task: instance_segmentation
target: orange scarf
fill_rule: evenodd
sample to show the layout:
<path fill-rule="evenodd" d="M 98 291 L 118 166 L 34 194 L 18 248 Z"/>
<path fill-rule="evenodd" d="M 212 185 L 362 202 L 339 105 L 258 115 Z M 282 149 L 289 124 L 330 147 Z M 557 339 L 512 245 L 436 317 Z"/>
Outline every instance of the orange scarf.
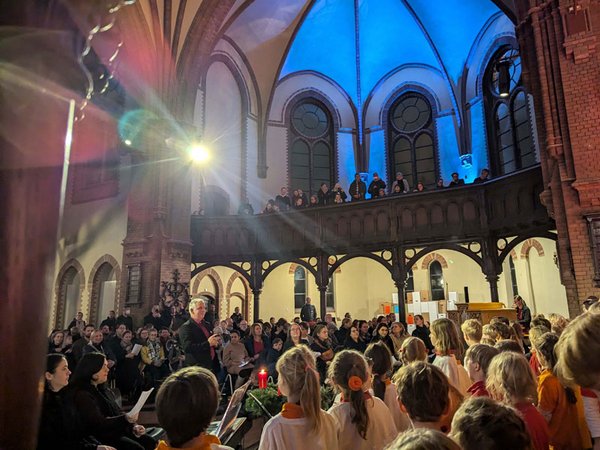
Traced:
<path fill-rule="evenodd" d="M 188 450 L 211 450 L 211 444 L 221 444 L 220 440 L 216 436 L 207 434 L 202 434 L 201 438 L 199 443 L 193 447 Z M 156 450 L 177 450 L 176 448 L 168 445 L 165 441 L 161 440 L 158 444 Z"/>
<path fill-rule="evenodd" d="M 290 419 L 296 419 L 305 417 L 302 407 L 296 404 L 292 403 L 285 403 L 282 407 L 281 415 L 285 418 Z"/>

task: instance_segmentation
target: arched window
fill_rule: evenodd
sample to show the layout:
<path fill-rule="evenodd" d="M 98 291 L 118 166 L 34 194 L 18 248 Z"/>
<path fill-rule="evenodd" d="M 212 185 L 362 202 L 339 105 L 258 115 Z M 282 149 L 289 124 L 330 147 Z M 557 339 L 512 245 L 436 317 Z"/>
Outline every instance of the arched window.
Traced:
<path fill-rule="evenodd" d="M 513 292 L 513 296 L 518 294 L 518 284 L 517 282 L 516 271 L 514 263 L 512 256 L 509 256 L 509 261 L 510 275 Z"/>
<path fill-rule="evenodd" d="M 90 323 L 98 323 L 108 316 L 109 311 L 115 309 L 116 285 L 117 285 L 116 278 L 115 269 L 109 262 L 104 262 L 98 269 L 94 277 L 92 285 L 90 316 Z"/>
<path fill-rule="evenodd" d="M 290 119 L 289 136 L 289 160 L 290 188 L 295 189 L 299 188 L 308 193 L 316 193 L 322 183 L 327 183 L 330 188 L 335 181 L 334 140 L 334 127 L 331 115 L 323 103 L 311 98 L 302 101 L 293 108 Z"/>
<path fill-rule="evenodd" d="M 307 294 L 307 289 L 306 270 L 301 266 L 297 266 L 294 272 L 294 299 L 295 309 L 301 309 L 305 302 Z"/>
<path fill-rule="evenodd" d="M 411 187 L 415 187 L 419 180 L 426 186 L 434 186 L 438 172 L 434 142 L 433 111 L 430 102 L 421 94 L 414 92 L 408 92 L 398 98 L 392 105 L 389 111 L 388 119 L 389 125 L 388 129 L 389 141 L 388 157 L 389 163 L 389 178 L 394 179 L 397 172 L 402 172 Z"/>
<path fill-rule="evenodd" d="M 407 274 L 407 276 L 405 286 L 405 295 L 409 292 L 414 292 L 414 278 L 413 271 L 414 270 L 410 269 Z"/>
<path fill-rule="evenodd" d="M 521 82 L 521 61 L 518 51 L 509 47 L 504 47 L 497 52 L 490 62 L 484 76 L 485 107 L 486 111 L 488 142 L 492 172 L 497 175 L 502 175 L 536 164 L 536 155 L 532 132 L 531 114 L 526 92 Z"/>
<path fill-rule="evenodd" d="M 328 311 L 333 311 L 335 308 L 335 299 L 334 280 L 334 276 L 332 276 L 329 280 L 329 281 L 326 292 L 326 306 Z"/>
<path fill-rule="evenodd" d="M 445 298 L 443 273 L 441 264 L 437 261 L 433 261 L 429 267 L 429 272 L 431 292 L 433 301 L 442 300 Z"/>
<path fill-rule="evenodd" d="M 78 311 L 78 305 L 80 300 L 81 280 L 78 272 L 75 267 L 70 267 L 64 274 L 59 285 L 59 304 L 57 322 L 57 327 L 65 329 L 75 316 Z"/>

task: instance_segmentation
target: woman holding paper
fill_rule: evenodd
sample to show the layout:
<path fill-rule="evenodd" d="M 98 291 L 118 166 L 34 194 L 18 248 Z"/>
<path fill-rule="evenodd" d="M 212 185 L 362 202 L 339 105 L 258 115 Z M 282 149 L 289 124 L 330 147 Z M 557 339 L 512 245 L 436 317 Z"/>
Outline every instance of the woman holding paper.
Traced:
<path fill-rule="evenodd" d="M 117 362 L 116 369 L 116 383 L 122 395 L 130 398 L 134 396 L 134 389 L 136 385 L 141 386 L 142 379 L 139 366 L 142 361 L 139 354 L 142 347 L 141 345 L 133 343 L 133 332 L 127 329 L 123 334 L 119 344 L 123 349 Z"/>
<path fill-rule="evenodd" d="M 92 435 L 102 442 L 110 445 L 120 450 L 153 450 L 156 446 L 156 442 L 150 437 L 145 435 L 145 427 L 136 424 L 137 414 L 130 416 L 122 412 L 116 403 L 111 392 L 105 387 L 109 371 L 105 355 L 98 353 L 88 353 L 82 357 L 73 375 L 67 396 L 69 401 L 82 423 L 85 433 Z"/>

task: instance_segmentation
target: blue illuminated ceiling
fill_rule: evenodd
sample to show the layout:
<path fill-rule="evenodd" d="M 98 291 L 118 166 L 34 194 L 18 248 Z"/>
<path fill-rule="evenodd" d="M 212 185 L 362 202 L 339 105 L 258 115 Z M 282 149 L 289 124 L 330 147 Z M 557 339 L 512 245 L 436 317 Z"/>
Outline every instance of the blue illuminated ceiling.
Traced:
<path fill-rule="evenodd" d="M 490 0 L 356 0 L 317 0 L 299 29 L 291 46 L 280 74 L 279 79 L 299 71 L 314 71 L 332 79 L 341 86 L 359 109 L 366 98 L 381 79 L 401 66 L 407 64 L 429 66 L 442 72 L 452 90 L 459 82 L 469 53 L 479 34 L 489 20 L 501 10 Z"/>

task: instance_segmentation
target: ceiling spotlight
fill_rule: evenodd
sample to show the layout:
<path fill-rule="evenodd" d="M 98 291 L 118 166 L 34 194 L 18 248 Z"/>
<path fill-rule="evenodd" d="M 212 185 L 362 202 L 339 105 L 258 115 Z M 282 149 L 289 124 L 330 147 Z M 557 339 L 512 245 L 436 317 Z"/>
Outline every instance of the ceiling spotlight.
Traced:
<path fill-rule="evenodd" d="M 194 143 L 188 147 L 187 152 L 191 160 L 196 163 L 203 163 L 207 162 L 210 158 L 210 153 L 208 149 L 202 144 L 198 143 Z"/>
<path fill-rule="evenodd" d="M 498 83 L 499 93 L 500 97 L 508 97 L 510 93 L 510 89 L 511 79 L 510 69 L 512 64 L 510 59 L 504 59 L 499 61 L 497 65 L 498 79 Z"/>

